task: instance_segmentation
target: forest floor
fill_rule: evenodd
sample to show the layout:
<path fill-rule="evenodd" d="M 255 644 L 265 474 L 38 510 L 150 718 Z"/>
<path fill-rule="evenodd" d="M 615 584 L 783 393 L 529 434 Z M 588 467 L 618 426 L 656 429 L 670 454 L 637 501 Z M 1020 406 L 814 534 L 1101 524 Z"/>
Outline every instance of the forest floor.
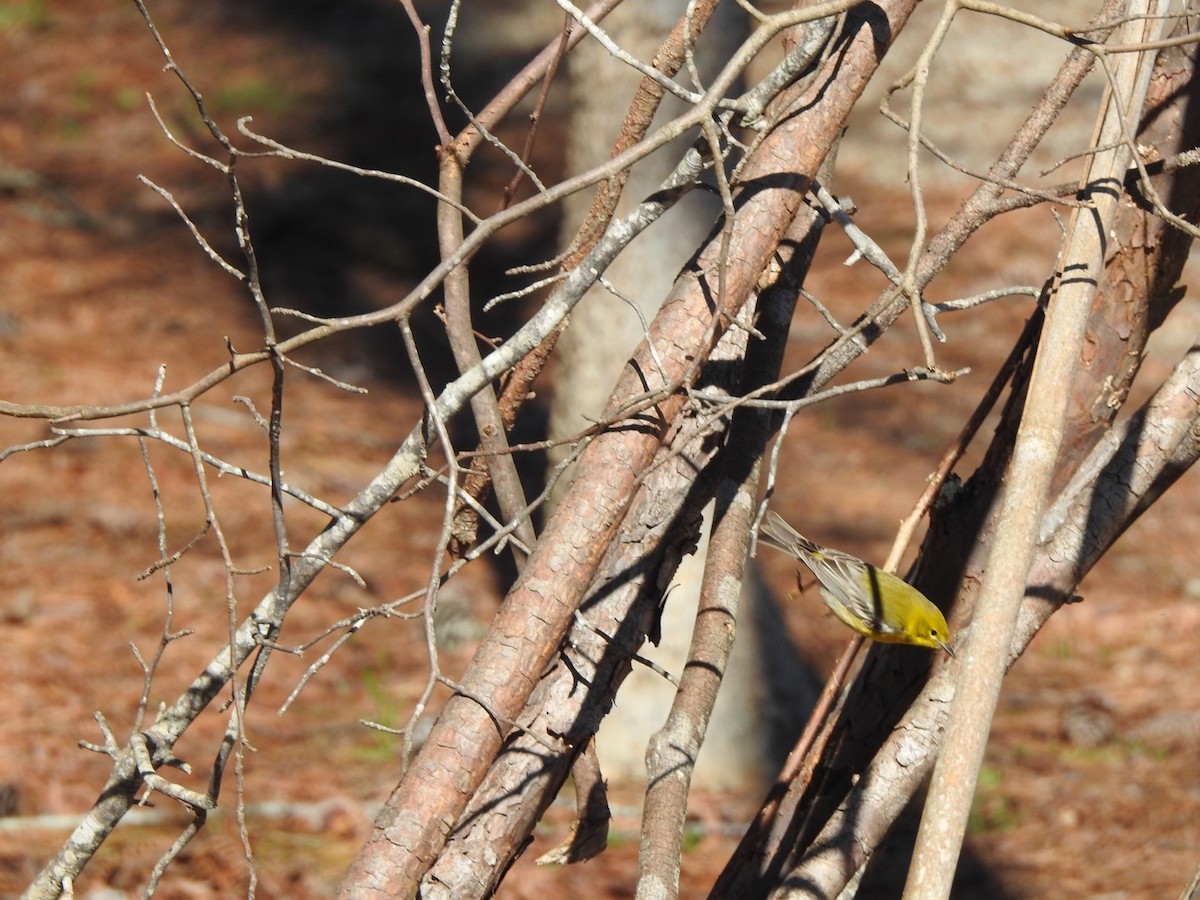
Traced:
<path fill-rule="evenodd" d="M 93 404 L 147 397 L 164 362 L 166 392 L 180 388 L 262 337 L 241 287 L 208 260 L 164 200 L 134 180 L 140 172 L 170 190 L 222 253 L 235 258 L 221 178 L 170 145 L 145 107 L 147 89 L 179 138 L 199 145 L 206 138 L 131 3 L 85 0 L 66 7 L 16 0 L 0 10 L 0 398 L 23 403 Z M 1161 897 L 1179 894 L 1200 857 L 1200 569 L 1200 477 L 1190 472 L 1115 545 L 1079 588 L 1084 601 L 1056 613 L 1007 678 L 968 837 L 963 898 Z M 138 443 L 130 437 L 100 437 L 7 457 L 0 472 L 0 897 L 16 896 L 94 802 L 108 772 L 107 757 L 78 748 L 78 741 L 103 741 L 92 714 L 101 709 L 119 736 L 132 723 L 143 677 L 129 642 L 151 658 L 165 626 L 163 573 L 139 579 L 158 557 L 154 500 Z M 326 897 L 366 838 L 372 814 L 398 780 L 398 739 L 358 724 L 403 725 L 427 675 L 424 635 L 413 621 L 371 621 L 307 686 L 284 716 L 277 712 L 328 640 L 300 657 L 277 652 L 245 723 L 253 749 L 240 772 L 260 897 Z M 429 178 L 433 136 L 411 138 L 399 123 L 421 115 L 421 100 L 367 92 L 355 78 L 411 87 L 411 45 L 399 6 L 362 1 L 329 28 L 275 27 L 270 4 L 194 4 L 165 0 L 153 10 L 173 51 L 231 134 L 235 117 L 253 112 L 256 131 L 366 166 L 405 167 L 390 151 L 404 143 Z M 877 561 L 1030 312 L 1026 300 L 1011 299 L 943 323 L 951 341 L 938 351 L 944 366 L 974 368 L 955 386 L 920 384 L 842 398 L 794 422 L 775 505 L 817 537 Z M 430 255 L 428 205 L 295 165 L 259 160 L 244 173 L 269 298 L 321 315 L 383 306 L 402 296 Z M 419 415 L 420 401 L 394 334 L 331 343 L 300 361 L 370 390 L 350 395 L 297 371 L 290 374 L 283 452 L 287 477 L 332 502 L 344 502 L 378 471 Z M 426 582 L 442 502 L 426 493 L 388 507 L 353 544 L 345 560 L 366 582 L 325 573 L 293 613 L 281 642 L 298 645 L 354 611 L 405 595 Z M 632 897 L 636 869 L 639 793 L 617 787 L 610 850 L 582 866 L 538 868 L 531 861 L 564 838 L 571 810 L 556 804 L 499 896 Z M 178 567 L 172 628 L 195 630 L 166 649 L 148 700 L 151 709 L 178 696 L 229 633 L 224 562 L 211 533 Z M 937 284 L 938 300 L 1006 283 L 1041 283 L 1058 228 L 1044 210 L 983 236 L 975 263 Z M 123 823 L 76 887 L 78 897 L 136 895 L 186 816 L 162 800 Z M 229 773 L 219 810 L 165 878 L 159 898 L 243 896 L 248 878 Z M 263 433 L 238 395 L 267 410 L 270 374 L 263 367 L 217 387 L 193 408 L 194 427 L 209 451 L 263 471 Z M 757 797 L 697 793 L 684 861 L 683 896 L 701 896 L 729 855 Z M 208 472 L 229 553 L 244 570 L 272 565 L 268 497 Z M 442 659 L 449 675 L 461 672 L 509 574 L 484 563 L 467 567 L 442 596 L 466 625 Z M 903 184 L 883 189 L 861 158 L 849 158 L 844 186 L 860 203 L 859 222 L 893 252 L 903 253 L 912 218 Z M 200 531 L 205 518 L 189 456 L 161 445 L 148 450 L 167 515 L 169 553 Z M 809 594 L 789 605 L 788 628 L 809 661 L 827 673 L 847 636 Z M 840 263 L 850 250 L 833 236 L 809 287 L 849 316 L 867 294 Z M 1141 384 L 1157 384 L 1200 328 L 1197 302 L 1187 299 L 1145 363 Z M 902 324 L 854 368 L 852 378 L 871 378 L 914 364 L 915 336 Z M 227 717 L 211 709 L 176 748 L 200 774 L 180 781 L 199 788 Z M 789 363 L 798 366 L 829 334 L 811 312 L 795 324 Z M 1 418 L 0 447 L 48 438 L 44 422 Z M 793 588 L 793 565 L 773 553 L 760 559 L 768 583 L 783 597 Z M 323 526 L 322 516 L 289 507 L 294 546 Z M 246 604 L 272 583 L 271 571 L 237 577 L 236 591 Z M 515 252 L 546 236 L 547 226 L 501 235 L 502 248 Z M 929 191 L 934 220 L 952 212 L 961 190 Z M 1083 709 L 1097 727 L 1093 741 L 1071 736 L 1065 724 Z M 364 33 L 406 48 L 403 56 L 362 43 Z M 182 434 L 178 411 L 166 411 L 161 424 Z M 144 414 L 93 426 L 146 425 Z"/>

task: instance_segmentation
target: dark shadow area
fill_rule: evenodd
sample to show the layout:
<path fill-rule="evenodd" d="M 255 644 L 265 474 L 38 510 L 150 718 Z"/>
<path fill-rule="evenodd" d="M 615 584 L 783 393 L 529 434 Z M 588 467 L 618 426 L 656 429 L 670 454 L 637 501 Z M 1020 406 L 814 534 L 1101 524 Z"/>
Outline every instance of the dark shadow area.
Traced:
<path fill-rule="evenodd" d="M 273 307 L 290 307 L 321 317 L 352 316 L 383 308 L 398 301 L 438 263 L 435 198 L 417 189 L 302 162 L 276 163 L 282 176 L 271 180 L 253 179 L 255 160 L 247 161 L 252 231 L 268 299 Z M 232 31 L 260 36 L 280 45 L 281 52 L 310 54 L 313 67 L 329 73 L 320 96 L 295 114 L 302 126 L 285 135 L 266 133 L 295 147 L 359 167 L 400 174 L 437 187 L 437 139 L 422 87 L 419 42 L 401 4 L 379 0 L 349 0 L 345 2 L 258 0 L 243 4 L 226 3 L 208 12 Z M 530 306 L 515 301 L 483 314 L 481 304 L 496 293 L 512 290 L 530 281 L 503 275 L 506 268 L 552 256 L 557 224 L 556 212 L 526 226 L 510 228 L 490 242 L 471 262 L 477 329 L 483 337 L 503 341 L 523 320 Z M 397 329 L 388 325 L 337 336 L 304 353 L 303 360 L 318 365 L 330 363 L 407 383 L 413 375 Z M 465 52 L 454 57 L 454 86 L 467 104 L 477 111 L 538 49 L 530 39 L 528 49 L 508 45 L 481 61 Z M 441 293 L 436 291 L 412 317 L 423 363 L 435 391 L 457 375 L 436 309 Z M 490 148 L 473 160 L 467 171 L 467 202 L 481 216 L 493 213 L 514 167 Z M 431 33 L 436 78 L 440 37 L 448 4 L 439 1 L 418 4 Z M 558 165 L 562 141 L 542 139 L 547 153 L 533 161 L 534 168 Z M 518 113 L 500 135 L 519 149 L 526 120 Z M 452 133 L 466 124 L 466 116 L 444 101 L 444 111 Z M 283 316 L 276 323 L 285 336 L 309 326 Z M 459 30 L 469 32 L 473 20 L 464 12 Z"/>
<path fill-rule="evenodd" d="M 869 864 L 856 896 L 865 900 L 892 900 L 902 895 L 910 866 L 924 800 L 923 792 L 907 805 L 886 839 L 875 852 Z M 950 896 L 958 900 L 1008 900 L 1011 895 L 985 862 L 965 847 L 960 857 Z"/>
<path fill-rule="evenodd" d="M 252 123 L 254 130 L 294 147 L 361 168 L 401 174 L 436 188 L 438 179 L 437 135 L 422 87 L 419 39 L 401 4 L 382 0 L 296 0 L 255 0 L 249 3 L 225 3 L 204 13 L 235 34 L 248 34 L 287 55 L 307 54 L 322 86 L 315 97 L 284 119 L 284 134 Z M 253 238 L 268 304 L 320 317 L 354 316 L 382 309 L 402 299 L 439 261 L 435 198 L 413 187 L 350 174 L 307 162 L 250 159 L 243 162 Z M 498 233 L 470 262 L 475 326 L 484 355 L 524 322 L 538 297 L 504 303 L 485 313 L 482 307 L 489 298 L 527 285 L 535 276 L 504 274 L 511 267 L 553 257 L 559 213 L 553 210 Z M 297 353 L 298 360 L 355 384 L 381 378 L 417 388 L 398 327 L 387 324 L 333 336 Z M 465 46 L 453 58 L 454 87 L 469 108 L 479 111 L 540 46 L 531 30 L 523 45 L 510 40 L 491 53 L 490 34 L 480 38 L 480 16 L 467 9 L 460 16 L 459 31 Z M 458 375 L 439 314 L 441 291 L 435 291 L 411 317 L 422 365 L 435 393 Z M 515 169 L 495 148 L 484 147 L 467 168 L 465 202 L 483 218 L 495 212 Z M 557 176 L 565 149 L 561 121 L 546 122 L 531 166 L 548 181 Z M 511 437 L 516 444 L 540 440 L 546 434 L 545 404 L 528 402 Z M 430 34 L 435 80 L 448 3 L 438 0 L 418 4 Z M 541 454 L 522 453 L 516 458 L 530 496 L 540 490 L 545 464 Z M 472 450 L 477 440 L 473 418 L 466 412 L 449 423 L 457 448 Z M 497 134 L 519 152 L 528 118 L 518 110 Z M 221 221 L 212 228 L 230 259 L 239 259 L 222 201 Z M 448 101 L 439 83 L 437 93 L 452 134 L 468 123 L 465 115 Z M 312 327 L 297 317 L 276 316 L 276 325 L 283 338 Z M 238 135 L 238 146 L 253 150 L 253 143 Z M 269 73 L 272 59 L 264 55 L 260 66 Z M 519 200 L 531 192 L 527 183 L 517 194 Z M 233 109 L 230 120 L 245 113 Z M 246 315 L 257 315 L 247 302 Z M 565 96 L 565 82 L 555 87 Z"/>

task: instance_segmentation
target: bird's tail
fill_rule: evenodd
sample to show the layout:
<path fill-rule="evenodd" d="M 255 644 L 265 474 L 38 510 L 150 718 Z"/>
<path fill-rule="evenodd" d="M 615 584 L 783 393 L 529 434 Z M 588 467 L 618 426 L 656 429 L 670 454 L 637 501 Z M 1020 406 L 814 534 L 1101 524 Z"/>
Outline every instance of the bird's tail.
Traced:
<path fill-rule="evenodd" d="M 759 534 L 759 540 L 766 544 L 798 558 L 805 553 L 811 554 L 820 552 L 820 547 L 812 542 L 796 531 L 780 516 L 772 511 L 768 511 L 760 527 Z"/>

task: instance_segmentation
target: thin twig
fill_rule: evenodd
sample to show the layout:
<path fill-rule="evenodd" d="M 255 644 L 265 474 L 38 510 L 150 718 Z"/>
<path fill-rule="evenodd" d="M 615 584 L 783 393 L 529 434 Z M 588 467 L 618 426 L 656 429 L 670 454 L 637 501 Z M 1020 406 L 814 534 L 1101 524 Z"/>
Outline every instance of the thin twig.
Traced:
<path fill-rule="evenodd" d="M 412 0 L 400 0 L 418 38 L 420 57 L 421 82 L 429 112 L 441 145 L 446 146 L 453 140 L 442 114 L 433 81 L 432 68 L 432 55 L 429 40 L 430 27 L 421 20 Z"/>

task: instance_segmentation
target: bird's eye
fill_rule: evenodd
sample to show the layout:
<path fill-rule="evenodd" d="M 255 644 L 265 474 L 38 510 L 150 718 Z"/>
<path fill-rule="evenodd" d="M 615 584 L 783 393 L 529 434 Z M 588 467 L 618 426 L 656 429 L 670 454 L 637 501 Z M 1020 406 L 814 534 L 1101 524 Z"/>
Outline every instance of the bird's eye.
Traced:
<path fill-rule="evenodd" d="M 930 628 L 930 635 L 934 637 L 938 636 L 938 631 L 936 628 L 932 628 L 931 630 Z"/>

